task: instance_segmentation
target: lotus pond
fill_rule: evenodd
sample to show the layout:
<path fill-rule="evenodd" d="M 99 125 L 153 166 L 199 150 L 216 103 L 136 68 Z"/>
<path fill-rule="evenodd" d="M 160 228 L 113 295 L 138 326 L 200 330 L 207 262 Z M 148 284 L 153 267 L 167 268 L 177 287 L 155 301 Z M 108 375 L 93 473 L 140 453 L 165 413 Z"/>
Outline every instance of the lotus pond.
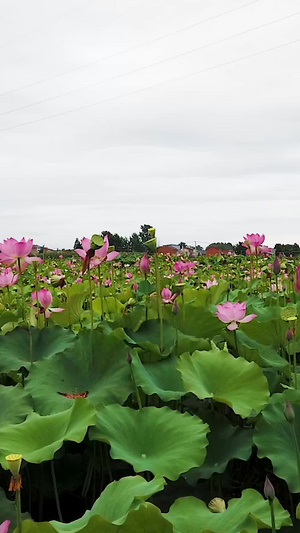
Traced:
<path fill-rule="evenodd" d="M 245 244 L 248 255 L 203 257 L 164 256 L 156 252 L 156 239 L 154 229 L 147 244 L 149 254 L 123 256 L 110 249 L 108 239 L 97 235 L 82 241 L 82 248 L 70 259 L 59 258 L 45 261 L 31 255 L 32 241 L 9 239 L 0 245 L 0 464 L 0 532 L 37 533 L 253 533 L 259 531 L 298 531 L 300 512 L 300 378 L 297 358 L 300 351 L 299 317 L 300 303 L 300 268 L 296 258 L 276 258 L 262 247 L 262 235 L 246 235 Z"/>

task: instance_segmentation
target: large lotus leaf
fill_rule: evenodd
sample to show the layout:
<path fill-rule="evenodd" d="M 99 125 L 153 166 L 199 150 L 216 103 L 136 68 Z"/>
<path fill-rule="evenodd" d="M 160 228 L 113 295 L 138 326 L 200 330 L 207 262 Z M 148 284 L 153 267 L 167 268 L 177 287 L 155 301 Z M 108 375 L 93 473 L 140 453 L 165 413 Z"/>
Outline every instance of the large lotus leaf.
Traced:
<path fill-rule="evenodd" d="M 248 460 L 252 452 L 253 430 L 249 428 L 245 429 L 238 426 L 233 426 L 226 417 L 215 411 L 209 411 L 207 410 L 200 413 L 201 419 L 209 425 L 211 431 L 208 435 L 209 444 L 207 450 L 207 456 L 202 466 L 192 469 L 184 476 L 190 485 L 195 485 L 199 479 L 209 479 L 213 473 L 222 473 L 231 459 L 237 458 L 243 460 Z"/>
<path fill-rule="evenodd" d="M 80 292 L 82 293 L 69 294 L 67 302 L 60 303 L 59 307 L 64 309 L 64 311 L 59 313 L 53 313 L 51 317 L 54 322 L 59 325 L 63 327 L 67 327 L 79 321 L 82 315 L 83 311 L 83 303 L 87 295 L 87 292 Z"/>
<path fill-rule="evenodd" d="M 187 335 L 178 330 L 177 341 L 173 351 L 173 353 L 177 356 L 183 353 L 188 352 L 192 353 L 196 350 L 210 350 L 211 346 L 210 341 L 207 339 L 195 337 L 191 335 Z"/>
<path fill-rule="evenodd" d="M 4 468 L 8 468 L 5 458 L 6 455 L 12 453 L 20 453 L 26 461 L 33 463 L 38 463 L 52 459 L 56 451 L 60 449 L 64 441 L 70 441 L 81 442 L 85 435 L 88 427 L 94 423 L 95 419 L 95 408 L 85 399 L 80 398 L 75 400 L 73 405 L 67 411 L 47 416 L 41 416 L 35 413 L 31 413 L 23 423 L 15 425 L 8 425 L 0 428 L 0 462 Z"/>
<path fill-rule="evenodd" d="M 133 465 L 135 472 L 151 471 L 155 475 L 164 476 L 172 480 L 177 479 L 181 473 L 185 472 L 194 466 L 199 466 L 205 461 L 207 441 L 206 435 L 210 428 L 198 418 L 187 413 L 182 414 L 166 407 L 160 408 L 150 407 L 135 411 L 135 410 L 117 405 L 99 408 L 96 427 L 90 429 L 90 438 L 108 442 L 111 446 L 111 456 L 115 459 L 121 459 Z"/>
<path fill-rule="evenodd" d="M 196 301 L 195 303 L 184 304 L 184 309 L 179 313 L 177 322 L 179 330 L 186 334 L 201 338 L 208 338 L 212 339 L 213 337 L 221 332 L 224 327 L 224 324 L 218 320 L 206 306 L 200 305 L 196 305 Z"/>
<path fill-rule="evenodd" d="M 236 333 L 237 342 L 239 355 L 249 361 L 253 361 L 262 367 L 267 368 L 271 367 L 277 370 L 287 369 L 289 363 L 279 355 L 276 349 L 272 346 L 268 346 L 250 337 L 243 331 L 239 329 Z M 229 345 L 233 346 L 235 348 L 235 341 L 233 333 L 227 330 L 224 334 L 224 336 Z"/>
<path fill-rule="evenodd" d="M 161 513 L 159 509 L 150 503 L 146 503 L 141 505 L 139 509 L 130 511 L 125 522 L 121 525 L 112 524 L 103 517 L 98 515 L 95 515 L 91 517 L 87 525 L 79 529 L 75 529 L 76 533 L 173 533 L 173 526 Z M 22 528 L 22 533 L 53 533 L 57 531 L 50 523 L 35 523 L 31 521 L 24 521 Z M 68 525 L 72 527 L 73 523 L 64 525 L 67 527 L 62 531 L 75 531 L 72 529 L 68 529 Z"/>
<path fill-rule="evenodd" d="M 74 394 L 87 393 L 88 400 L 94 405 L 124 402 L 133 389 L 129 366 L 126 359 L 128 349 L 125 344 L 114 337 L 97 331 L 83 330 L 78 335 L 78 339 L 75 345 L 57 356 L 50 359 L 41 361 L 35 364 L 26 382 L 26 388 L 32 395 L 36 410 L 42 414 L 48 414 L 68 409 L 74 400 L 66 397 L 62 394 Z"/>
<path fill-rule="evenodd" d="M 256 490 L 251 489 L 247 489 L 242 492 L 241 498 L 233 499 L 229 501 L 227 510 L 222 513 L 212 513 L 203 501 L 193 497 L 180 498 L 172 505 L 168 514 L 164 515 L 169 521 L 173 523 L 175 530 L 181 533 L 203 533 L 209 531 L 216 533 L 257 533 L 258 530 L 264 527 L 270 529 L 271 525 L 269 502 L 262 497 Z M 276 529 L 280 529 L 281 525 L 292 525 L 288 512 L 284 510 L 278 500 L 275 497 L 274 504 Z"/>
<path fill-rule="evenodd" d="M 112 296 L 106 296 L 108 297 L 103 297 L 103 311 L 102 308 L 102 303 L 100 298 L 96 298 L 93 302 L 93 310 L 97 313 L 102 314 L 102 313 L 110 315 L 110 314 L 121 313 L 125 310 L 125 305 L 121 303 L 118 299 Z"/>
<path fill-rule="evenodd" d="M 94 504 L 91 510 L 85 512 L 85 514 L 79 519 L 67 524 L 55 521 L 50 522 L 57 533 L 75 533 L 88 524 L 92 516 L 99 515 L 112 523 L 116 523 L 120 524 L 125 521 L 129 511 L 133 509 L 138 509 L 142 502 L 157 492 L 163 490 L 165 482 L 162 478 L 154 478 L 150 483 L 140 476 L 122 478 L 120 481 L 115 481 L 109 484 Z"/>
<path fill-rule="evenodd" d="M 183 354 L 179 359 L 178 368 L 182 375 L 183 381 L 187 391 L 194 393 L 199 399 L 212 398 L 219 402 L 227 404 L 238 414 L 245 418 L 249 416 L 252 411 L 259 412 L 267 402 L 269 397 L 269 392 L 267 380 L 263 374 L 262 370 L 256 363 L 247 361 L 241 357 L 237 358 L 233 357 L 229 352 L 214 347 L 211 351 L 197 351 L 191 356 L 188 354 Z"/>
<path fill-rule="evenodd" d="M 59 327 L 39 329 L 31 326 L 29 330 L 18 327 L 4 336 L 0 336 L 0 372 L 18 371 L 22 366 L 29 370 L 31 363 L 41 359 L 45 359 L 66 349 L 74 344 L 76 337 L 74 333 L 69 330 L 65 330 Z"/>
<path fill-rule="evenodd" d="M 165 359 L 152 363 L 143 364 L 137 354 L 133 354 L 133 362 L 132 362 L 135 380 L 138 386 L 140 386 L 145 393 L 149 395 L 156 394 L 164 401 L 177 400 L 186 394 L 183 385 L 181 375 L 177 368 L 178 361 L 177 357 L 171 356 Z"/>
<path fill-rule="evenodd" d="M 33 410 L 32 399 L 28 393 L 24 391 L 24 389 L 19 383 L 19 385 L 7 387 L 0 385 L 0 403 L 1 407 L 0 412 L 0 427 L 9 424 L 16 424 L 24 421 L 27 415 Z"/>
<path fill-rule="evenodd" d="M 220 280 L 218 285 L 212 286 L 209 290 L 204 288 L 199 290 L 192 288 L 188 288 L 184 289 L 184 302 L 187 303 L 197 305 L 202 305 L 204 306 L 210 304 L 214 304 L 219 303 L 222 299 L 223 295 L 227 292 L 229 284 L 226 280 Z"/>
<path fill-rule="evenodd" d="M 254 339 L 260 343 L 268 346 L 272 345 L 276 347 L 284 346 L 286 343 L 286 339 L 287 323 L 282 320 L 281 317 L 265 320 L 261 320 L 257 319 L 245 325 L 241 325 L 241 329 L 245 328 L 248 336 Z"/>
<path fill-rule="evenodd" d="M 291 425 L 286 419 L 284 415 L 284 402 L 269 404 L 263 411 L 260 419 L 256 425 L 254 436 L 254 442 L 258 449 L 258 457 L 268 457 L 272 462 L 274 471 L 278 477 L 283 478 L 287 483 L 291 492 L 300 492 L 300 480 L 297 465 L 297 453 L 292 435 Z M 300 447 L 300 413 L 299 396 L 298 403 L 292 403 L 295 414 L 294 426 L 298 443 L 298 447 Z"/>
<path fill-rule="evenodd" d="M 22 533 L 55 533 L 55 529 L 52 527 L 50 523 L 46 522 L 42 522 L 36 523 L 31 520 L 25 520 L 22 524 Z M 17 527 L 13 533 L 18 533 Z"/>
<path fill-rule="evenodd" d="M 160 345 L 161 341 L 160 332 L 160 320 L 149 320 L 142 323 L 138 330 L 134 332 L 126 330 L 126 332 L 132 340 L 132 345 L 140 347 L 144 352 L 143 356 L 147 358 L 147 362 L 156 360 L 161 358 L 161 356 L 167 356 L 174 347 L 176 339 L 176 330 L 167 322 L 163 320 L 163 351 L 161 354 Z"/>

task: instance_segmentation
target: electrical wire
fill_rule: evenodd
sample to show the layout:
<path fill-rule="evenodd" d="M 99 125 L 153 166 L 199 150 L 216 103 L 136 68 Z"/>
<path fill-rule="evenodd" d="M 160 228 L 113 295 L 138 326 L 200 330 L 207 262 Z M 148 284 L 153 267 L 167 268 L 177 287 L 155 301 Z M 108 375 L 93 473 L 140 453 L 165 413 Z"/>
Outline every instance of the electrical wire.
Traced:
<path fill-rule="evenodd" d="M 300 11 L 294 13 L 249 29 L 227 37 L 206 44 L 167 58 L 162 59 L 124 73 L 119 74 L 101 81 L 90 84 L 74 89 L 72 89 L 63 93 L 37 101 L 9 110 L 0 113 L 0 117 L 6 115 L 35 106 L 74 94 L 82 91 L 120 78 L 125 77 L 167 62 L 196 52 L 218 44 L 220 44 L 244 35 L 271 25 L 287 19 L 289 19 L 300 14 Z"/>
<path fill-rule="evenodd" d="M 59 117 L 99 105 L 99 104 L 114 101 L 127 96 L 130 96 L 172 83 L 194 76 L 211 71 L 249 59 L 293 44 L 300 42 L 300 38 L 249 54 L 203 69 L 181 76 L 167 80 L 142 88 L 138 89 L 112 97 L 107 98 L 91 103 L 87 104 L 54 114 L 43 117 L 4 128 L 0 129 L 0 132 L 8 131 L 13 129 L 37 123 L 47 120 Z"/>
<path fill-rule="evenodd" d="M 139 44 L 128 48 L 124 50 L 84 64 L 46 78 L 41 79 L 43 80 L 38 80 L 29 84 L 0 93 L 0 97 L 9 94 L 43 83 L 88 67 L 98 63 L 100 63 L 138 49 L 140 48 L 159 41 L 188 30 L 211 21 L 215 20 L 224 16 L 231 13 L 235 12 L 244 8 L 262 1 L 263 0 L 253 0 L 245 4 L 237 7 L 230 10 L 225 11 L 206 19 L 204 19 L 192 24 L 178 29 L 172 32 L 167 33 Z"/>

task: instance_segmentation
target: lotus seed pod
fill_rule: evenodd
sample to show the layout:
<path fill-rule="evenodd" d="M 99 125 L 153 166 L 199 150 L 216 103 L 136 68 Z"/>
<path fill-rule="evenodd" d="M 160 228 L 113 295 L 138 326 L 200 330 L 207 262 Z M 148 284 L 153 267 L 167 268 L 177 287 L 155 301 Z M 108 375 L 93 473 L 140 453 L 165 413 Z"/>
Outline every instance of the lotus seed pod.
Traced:
<path fill-rule="evenodd" d="M 208 507 L 212 513 L 222 513 L 226 511 L 226 506 L 225 502 L 222 498 L 216 497 L 209 502 Z"/>
<path fill-rule="evenodd" d="M 22 459 L 22 455 L 18 454 L 10 454 L 5 457 L 12 475 L 16 477 L 19 473 L 21 465 Z"/>

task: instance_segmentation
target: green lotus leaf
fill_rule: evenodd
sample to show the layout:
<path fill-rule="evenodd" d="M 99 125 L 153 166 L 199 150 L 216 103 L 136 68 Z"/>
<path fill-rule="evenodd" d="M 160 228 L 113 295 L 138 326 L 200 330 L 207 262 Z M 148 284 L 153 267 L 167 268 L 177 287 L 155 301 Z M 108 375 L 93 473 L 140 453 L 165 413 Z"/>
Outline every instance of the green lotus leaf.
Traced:
<path fill-rule="evenodd" d="M 184 312 L 179 313 L 177 322 L 179 330 L 186 334 L 200 338 L 208 338 L 212 339 L 215 335 L 219 334 L 224 328 L 224 324 L 218 320 L 218 318 L 212 314 L 208 307 L 201 305 L 197 305 L 195 301 L 184 305 Z"/>
<path fill-rule="evenodd" d="M 268 346 L 250 337 L 243 331 L 239 329 L 236 333 L 239 355 L 249 361 L 253 361 L 262 367 L 267 368 L 271 367 L 280 370 L 288 368 L 288 362 L 279 355 L 276 349 L 272 346 Z M 228 330 L 223 334 L 228 343 L 235 348 L 234 336 Z"/>
<path fill-rule="evenodd" d="M 211 512 L 204 502 L 196 498 L 192 497 L 179 498 L 171 507 L 169 512 L 164 516 L 174 525 L 174 529 L 182 533 L 203 533 L 210 530 L 215 533 L 255 533 L 262 528 L 271 528 L 271 523 L 269 502 L 262 497 L 260 493 L 253 489 L 247 489 L 242 492 L 241 498 L 229 500 L 228 507 L 225 512 L 217 513 Z M 281 525 L 292 525 L 288 512 L 283 509 L 277 498 L 275 498 L 274 505 L 276 529 L 280 529 Z"/>
<path fill-rule="evenodd" d="M 193 392 L 199 399 L 212 398 L 219 402 L 229 405 L 235 412 L 245 418 L 249 416 L 253 411 L 259 412 L 267 402 L 269 397 L 268 383 L 261 369 L 256 363 L 247 361 L 241 357 L 235 358 L 227 351 L 215 347 L 210 351 L 196 351 L 192 355 L 184 354 L 179 358 L 178 369 L 181 372 L 183 381 L 187 392 Z"/>
<path fill-rule="evenodd" d="M 140 508 L 129 512 L 125 522 L 121 525 L 112 524 L 103 517 L 98 515 L 92 516 L 87 525 L 79 529 L 68 529 L 68 525 L 72 528 L 73 523 L 65 524 L 65 529 L 62 531 L 81 533 L 173 533 L 173 526 L 161 513 L 159 509 L 150 503 L 141 504 Z M 22 533 L 53 533 L 57 531 L 50 523 L 35 523 L 32 521 L 25 521 L 22 525 Z"/>
<path fill-rule="evenodd" d="M 109 522 L 121 524 L 125 521 L 129 511 L 133 509 L 138 509 L 142 502 L 157 492 L 163 490 L 165 483 L 162 478 L 154 478 L 150 483 L 140 476 L 122 478 L 120 481 L 115 481 L 109 484 L 94 504 L 91 510 L 85 512 L 85 514 L 79 519 L 67 524 L 55 521 L 50 522 L 57 533 L 75 533 L 87 525 L 93 516 L 99 515 Z"/>
<path fill-rule="evenodd" d="M 43 522 L 35 523 L 34 521 L 30 520 L 25 520 L 22 524 L 22 533 L 55 533 L 54 529 L 49 522 Z M 13 533 L 18 533 L 17 527 Z"/>
<path fill-rule="evenodd" d="M 136 384 L 141 387 L 144 392 L 149 395 L 156 394 L 163 400 L 166 401 L 175 400 L 181 398 L 185 393 L 181 377 L 181 375 L 177 369 L 178 359 L 172 356 L 154 363 L 143 364 L 137 354 L 133 354 L 133 360 L 132 362 Z"/>
<path fill-rule="evenodd" d="M 98 409 L 96 427 L 90 429 L 90 438 L 107 442 L 111 445 L 111 456 L 115 459 L 121 459 L 131 464 L 136 472 L 150 471 L 155 475 L 167 477 L 171 480 L 177 479 L 180 474 L 195 466 L 199 466 L 204 462 L 208 442 L 206 436 L 210 428 L 198 418 L 187 413 L 182 414 L 167 407 L 160 408 L 150 407 L 135 411 L 135 410 L 117 405 L 112 405 Z"/>
<path fill-rule="evenodd" d="M 49 414 L 68 409 L 74 400 L 66 397 L 62 394 L 74 394 L 87 393 L 88 400 L 94 405 L 124 402 L 133 389 L 129 366 L 126 359 L 128 349 L 125 344 L 114 337 L 97 331 L 83 330 L 78 333 L 77 341 L 74 346 L 55 357 L 36 363 L 27 380 L 25 390 L 29 391 L 33 398 L 36 411 L 42 414 Z"/>
<path fill-rule="evenodd" d="M 233 426 L 226 417 L 215 411 L 210 411 L 206 410 L 200 412 L 201 419 L 209 425 L 211 431 L 208 435 L 209 444 L 207 450 L 207 456 L 202 466 L 192 469 L 184 475 L 189 484 L 195 485 L 199 479 L 209 479 L 213 473 L 223 473 L 230 460 L 237 458 L 245 461 L 249 459 L 252 451 L 253 429 L 245 429 L 238 426 Z"/>
<path fill-rule="evenodd" d="M 4 469 L 8 467 L 4 457 L 8 454 L 15 453 L 21 454 L 26 461 L 33 463 L 38 463 L 52 459 L 56 451 L 60 449 L 64 441 L 82 442 L 88 427 L 94 423 L 95 417 L 95 408 L 85 399 L 80 398 L 75 400 L 73 404 L 68 410 L 48 416 L 41 416 L 35 413 L 30 413 L 24 423 L 14 425 L 7 425 L 0 428 L 0 461 Z"/>
<path fill-rule="evenodd" d="M 24 366 L 29 371 L 32 362 L 50 357 L 55 354 L 61 352 L 67 348 L 72 346 L 76 338 L 75 334 L 69 330 L 65 330 L 59 327 L 39 329 L 32 326 L 29 330 L 18 327 L 4 336 L 0 336 L 0 371 L 3 372 L 17 371 Z"/>
<path fill-rule="evenodd" d="M 153 362 L 159 359 L 163 356 L 167 356 L 174 347 L 176 339 L 176 332 L 174 328 L 166 322 L 163 323 L 163 331 L 164 349 L 162 354 L 160 348 L 160 320 L 149 320 L 142 323 L 138 330 L 136 332 L 125 330 L 128 335 L 132 340 L 132 345 L 140 347 L 144 363 L 145 362 Z"/>
<path fill-rule="evenodd" d="M 178 330 L 178 337 L 177 342 L 174 348 L 173 353 L 176 355 L 180 355 L 183 353 L 188 352 L 192 353 L 197 350 L 210 350 L 211 346 L 210 341 L 207 339 L 191 336 L 193 335 L 187 335 Z"/>
<path fill-rule="evenodd" d="M 272 462 L 275 474 L 286 481 L 291 492 L 300 492 L 300 480 L 297 465 L 297 453 L 292 434 L 292 429 L 291 425 L 286 419 L 284 413 L 284 400 L 279 403 L 269 404 L 262 412 L 260 420 L 257 422 L 254 434 L 254 442 L 258 449 L 258 457 L 268 457 Z M 298 446 L 300 446 L 300 403 L 298 394 L 298 403 L 292 403 L 295 414 L 295 418 L 294 425 Z M 276 395 L 279 401 L 279 395 Z M 284 396 L 291 397 L 291 395 Z"/>
<path fill-rule="evenodd" d="M 62 327 L 67 327 L 79 321 L 83 313 L 83 303 L 87 295 L 87 291 L 68 295 L 68 301 L 66 302 L 60 303 L 59 307 L 64 309 L 64 311 L 59 313 L 53 313 L 51 318 L 54 322 Z"/>
<path fill-rule="evenodd" d="M 27 415 L 33 410 L 32 399 L 28 393 L 24 389 L 20 384 L 13 387 L 12 386 L 8 387 L 0 385 L 0 403 L 1 407 L 0 412 L 0 427 L 9 424 L 17 424 L 24 421 Z"/>
<path fill-rule="evenodd" d="M 97 313 L 101 314 L 104 313 L 109 315 L 110 314 L 121 313 L 125 310 L 125 305 L 121 303 L 118 299 L 112 296 L 105 296 L 107 297 L 103 297 L 103 311 L 102 308 L 102 303 L 100 298 L 96 298 L 93 302 L 93 310 Z"/>

